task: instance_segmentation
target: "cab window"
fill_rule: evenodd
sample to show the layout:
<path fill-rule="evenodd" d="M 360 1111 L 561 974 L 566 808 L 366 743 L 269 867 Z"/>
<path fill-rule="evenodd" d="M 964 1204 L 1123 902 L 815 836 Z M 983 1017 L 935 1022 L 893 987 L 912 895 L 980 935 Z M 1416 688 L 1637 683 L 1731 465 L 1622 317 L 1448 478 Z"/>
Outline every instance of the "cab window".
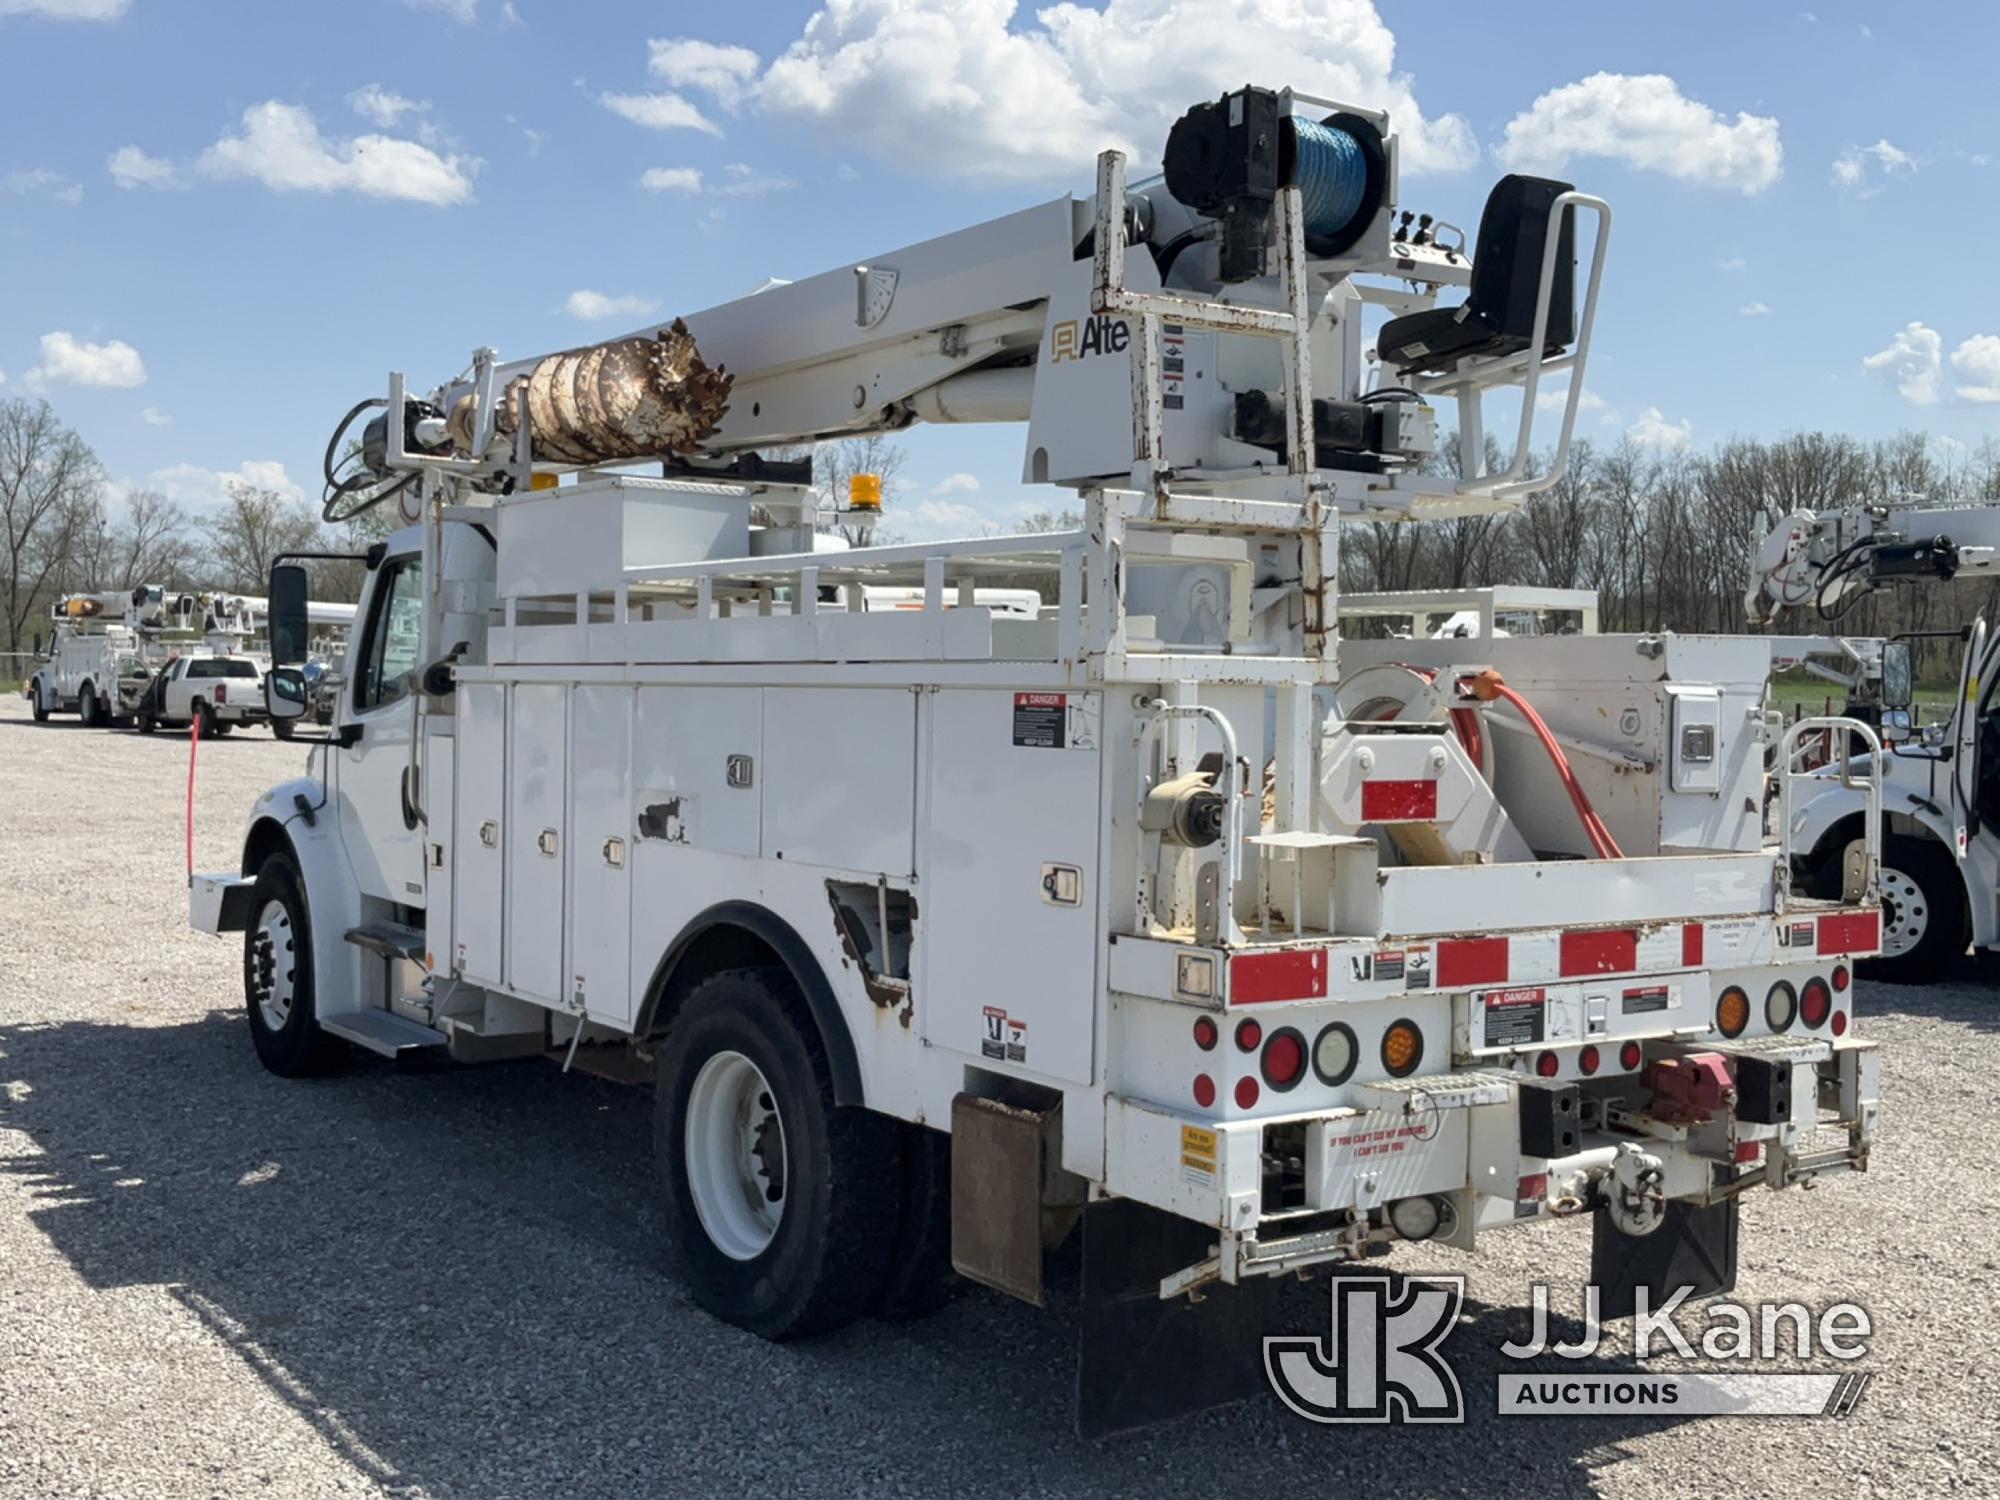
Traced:
<path fill-rule="evenodd" d="M 422 572 L 420 559 L 413 556 L 384 562 L 373 597 L 361 659 L 362 665 L 356 687 L 356 707 L 360 712 L 398 701 L 410 694 L 419 664 L 422 605 Z"/>

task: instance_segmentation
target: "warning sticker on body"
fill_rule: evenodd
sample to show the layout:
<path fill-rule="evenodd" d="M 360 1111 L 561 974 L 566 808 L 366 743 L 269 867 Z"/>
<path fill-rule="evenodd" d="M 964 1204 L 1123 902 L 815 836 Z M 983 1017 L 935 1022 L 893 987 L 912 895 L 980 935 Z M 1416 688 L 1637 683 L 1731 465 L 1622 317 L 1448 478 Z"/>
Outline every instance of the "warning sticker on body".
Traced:
<path fill-rule="evenodd" d="M 1546 990 L 1539 988 L 1487 991 L 1483 997 L 1485 1046 L 1490 1047 L 1515 1047 L 1543 1042 L 1546 1035 Z"/>
<path fill-rule="evenodd" d="M 1430 988 L 1432 983 L 1432 951 L 1428 948 L 1413 948 L 1406 951 L 1404 957 L 1404 979 L 1406 991 L 1418 991 Z"/>
<path fill-rule="evenodd" d="M 1214 1131 L 1184 1124 L 1181 1129 L 1180 1152 L 1180 1163 L 1183 1176 L 1198 1178 L 1205 1182 L 1213 1179 L 1217 1166 L 1217 1137 Z"/>
<path fill-rule="evenodd" d="M 1098 744 L 1099 699 L 1096 694 L 1022 691 L 1014 693 L 1011 725 L 1013 745 L 1026 748 L 1095 749 Z"/>
<path fill-rule="evenodd" d="M 1016 1063 L 1026 1063 L 1028 1023 L 1021 1019 L 1010 1016 L 1004 1008 L 988 1006 L 983 1008 L 985 1032 L 981 1042 L 982 1055 L 988 1058 Z"/>
<path fill-rule="evenodd" d="M 1625 988 L 1622 992 L 1621 1011 L 1628 1015 L 1664 1011 L 1674 1007 L 1675 1002 L 1673 987 L 1664 984 Z"/>

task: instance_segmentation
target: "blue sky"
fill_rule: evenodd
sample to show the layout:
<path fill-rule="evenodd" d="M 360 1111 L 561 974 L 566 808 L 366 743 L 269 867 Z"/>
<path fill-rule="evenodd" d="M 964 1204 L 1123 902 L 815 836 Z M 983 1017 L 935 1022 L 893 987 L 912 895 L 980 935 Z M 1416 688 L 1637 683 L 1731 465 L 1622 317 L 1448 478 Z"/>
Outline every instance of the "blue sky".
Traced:
<path fill-rule="evenodd" d="M 333 419 L 398 365 L 421 387 L 453 374 L 482 342 L 512 357 L 569 345 L 873 254 L 1086 185 L 1101 145 L 1155 150 L 1185 105 L 1250 80 L 1390 106 L 1405 137 L 1404 204 L 1472 225 L 1491 179 L 1512 165 L 1553 170 L 1612 200 L 1617 218 L 1585 424 L 1592 435 L 1669 444 L 1824 427 L 1875 437 L 1913 426 L 1976 447 L 2000 418 L 2000 290 L 1981 253 L 2000 220 L 1999 6 L 1706 3 L 1371 4 L 1366 0 L 1079 0 L 1041 11 L 1004 0 L 839 0 L 730 6 L 561 0 L 0 0 L 0 395 L 42 393 L 93 443 L 114 479 L 212 504 L 232 474 L 316 494 L 318 457 Z M 1025 506 L 1060 503 L 1018 485 L 1019 431 L 918 430 L 898 505 L 900 529 L 919 535 L 1008 525 Z"/>

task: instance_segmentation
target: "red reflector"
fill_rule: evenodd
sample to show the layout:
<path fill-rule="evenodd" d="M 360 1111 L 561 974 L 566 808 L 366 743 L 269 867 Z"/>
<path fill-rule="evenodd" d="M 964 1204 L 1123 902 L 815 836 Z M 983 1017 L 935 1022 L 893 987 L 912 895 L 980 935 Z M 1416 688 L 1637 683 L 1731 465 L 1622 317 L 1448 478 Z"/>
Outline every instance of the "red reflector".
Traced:
<path fill-rule="evenodd" d="M 1260 1024 L 1254 1020 L 1243 1020 L 1235 1029 L 1235 1043 L 1241 1051 L 1248 1052 L 1255 1050 L 1262 1040 L 1263 1033 Z"/>
<path fill-rule="evenodd" d="M 1213 1079 L 1204 1073 L 1197 1075 L 1193 1083 L 1193 1097 L 1198 1107 L 1207 1108 L 1213 1105 L 1216 1097 L 1216 1089 Z"/>
<path fill-rule="evenodd" d="M 1761 1156 L 1762 1143 L 1758 1141 L 1744 1141 L 1737 1143 L 1734 1149 L 1734 1161 L 1740 1164 L 1755 1161 Z"/>
<path fill-rule="evenodd" d="M 1436 972 L 1438 985 L 1443 988 L 1462 988 L 1475 985 L 1505 983 L 1509 974 L 1509 940 L 1504 937 L 1439 942 L 1437 946 Z"/>
<path fill-rule="evenodd" d="M 1682 928 L 1682 963 L 1684 967 L 1697 968 L 1703 966 L 1705 950 L 1705 929 L 1701 923 L 1689 923 Z"/>
<path fill-rule="evenodd" d="M 1831 1020 L 1831 1031 L 1836 1038 L 1844 1035 L 1848 1027 L 1848 1020 L 1847 1013 L 1843 1011 L 1835 1011 Z"/>
<path fill-rule="evenodd" d="M 1583 930 L 1563 932 L 1560 943 L 1560 973 L 1566 977 L 1636 971 L 1638 934 L 1631 930 Z"/>
<path fill-rule="evenodd" d="M 1637 1070 L 1643 1058 L 1643 1050 L 1638 1042 L 1627 1042 L 1622 1047 L 1620 1053 L 1621 1067 L 1629 1072 Z"/>
<path fill-rule="evenodd" d="M 1817 921 L 1817 951 L 1822 955 L 1841 953 L 1870 953 L 1880 948 L 1880 911 L 1856 913 L 1821 916 Z"/>
<path fill-rule="evenodd" d="M 1594 1045 L 1586 1045 L 1579 1054 L 1578 1061 L 1580 1070 L 1587 1075 L 1594 1075 L 1600 1066 L 1601 1056 L 1598 1048 Z"/>
<path fill-rule="evenodd" d="M 1193 1025 L 1193 1037 L 1198 1048 L 1205 1051 L 1212 1050 L 1218 1043 L 1218 1028 L 1212 1019 L 1204 1016 L 1197 1019 Z"/>
<path fill-rule="evenodd" d="M 1328 964 L 1326 951 L 1317 948 L 1237 955 L 1229 961 L 1229 1003 L 1248 1004 L 1325 997 L 1328 992 Z"/>
<path fill-rule="evenodd" d="M 1560 1065 L 1559 1059 L 1553 1051 L 1544 1051 L 1538 1055 L 1536 1062 L 1536 1071 L 1541 1077 L 1548 1078 L 1555 1077 L 1559 1071 Z"/>
<path fill-rule="evenodd" d="M 1437 818 L 1438 784 L 1431 780 L 1399 780 L 1372 779 L 1363 781 L 1361 799 L 1362 822 L 1369 823 L 1421 820 L 1433 821 Z"/>
<path fill-rule="evenodd" d="M 1520 1177 L 1517 1187 L 1517 1201 L 1531 1201 L 1545 1198 L 1548 1190 L 1548 1173 L 1538 1173 Z"/>
<path fill-rule="evenodd" d="M 1257 1104 L 1260 1094 L 1260 1086 L 1255 1078 L 1246 1076 L 1237 1082 L 1234 1092 L 1235 1101 L 1238 1107 L 1246 1110 L 1252 1108 Z"/>
<path fill-rule="evenodd" d="M 1836 965 L 1832 972 L 1831 980 L 1833 988 L 1837 993 L 1844 993 L 1848 988 L 1850 981 L 1850 972 L 1846 965 Z"/>

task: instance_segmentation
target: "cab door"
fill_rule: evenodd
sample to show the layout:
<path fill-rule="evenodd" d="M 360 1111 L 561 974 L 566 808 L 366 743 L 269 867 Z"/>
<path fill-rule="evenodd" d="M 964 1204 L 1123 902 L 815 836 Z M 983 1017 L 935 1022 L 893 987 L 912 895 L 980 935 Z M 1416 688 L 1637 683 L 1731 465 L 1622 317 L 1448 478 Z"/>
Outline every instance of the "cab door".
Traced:
<path fill-rule="evenodd" d="M 345 696 L 342 724 L 359 730 L 353 743 L 331 749 L 341 831 L 361 892 L 394 902 L 422 906 L 425 896 L 420 822 L 406 789 L 415 723 L 422 637 L 424 578 L 421 554 L 414 551 L 385 558 L 372 574 Z"/>

